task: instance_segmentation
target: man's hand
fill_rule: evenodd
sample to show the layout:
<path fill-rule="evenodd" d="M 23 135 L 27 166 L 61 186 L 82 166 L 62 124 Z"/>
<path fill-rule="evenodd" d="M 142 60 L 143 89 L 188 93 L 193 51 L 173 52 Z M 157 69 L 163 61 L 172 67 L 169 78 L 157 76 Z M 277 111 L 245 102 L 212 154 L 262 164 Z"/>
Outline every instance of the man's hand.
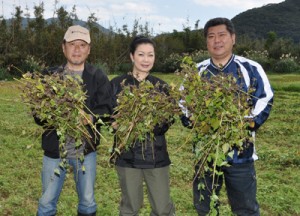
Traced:
<path fill-rule="evenodd" d="M 189 119 L 191 118 L 186 117 L 185 115 L 181 115 L 180 118 L 183 126 L 191 129 L 192 127 L 193 129 L 193 122 Z"/>
<path fill-rule="evenodd" d="M 252 128 L 256 127 L 255 126 L 255 122 L 253 120 L 251 121 L 250 122 L 249 127 Z"/>
<path fill-rule="evenodd" d="M 252 119 L 249 119 L 249 124 L 248 128 L 250 131 L 254 131 L 258 128 L 255 126 L 258 126 L 254 123 L 256 122 Z"/>
<path fill-rule="evenodd" d="M 111 125 L 114 130 L 117 130 L 119 126 L 118 126 L 117 122 L 112 122 L 112 124 Z"/>

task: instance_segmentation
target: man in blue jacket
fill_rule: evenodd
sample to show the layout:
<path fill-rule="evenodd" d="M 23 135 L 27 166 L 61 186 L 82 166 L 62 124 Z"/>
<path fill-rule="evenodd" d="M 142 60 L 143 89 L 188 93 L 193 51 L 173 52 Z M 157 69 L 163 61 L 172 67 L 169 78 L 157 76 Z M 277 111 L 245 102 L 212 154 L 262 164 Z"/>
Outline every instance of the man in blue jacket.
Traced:
<path fill-rule="evenodd" d="M 251 86 L 255 89 L 252 93 L 252 100 L 253 108 L 250 116 L 246 116 L 254 122 L 253 127 L 249 128 L 254 136 L 257 129 L 267 120 L 272 106 L 273 98 L 273 92 L 266 74 L 260 64 L 246 58 L 239 56 L 233 54 L 233 47 L 236 41 L 236 36 L 234 27 L 231 21 L 225 18 L 215 18 L 208 21 L 205 25 L 204 30 L 204 34 L 207 44 L 207 48 L 211 58 L 205 60 L 198 64 L 199 76 L 215 76 L 222 72 L 224 73 L 231 74 L 237 78 L 237 82 L 246 93 Z M 256 182 L 256 174 L 254 165 L 254 161 L 258 159 L 255 150 L 254 143 L 248 143 L 240 153 L 236 150 L 229 162 L 230 166 L 222 169 L 224 175 L 220 177 L 218 183 L 219 187 L 215 192 L 219 192 L 222 185 L 223 177 L 225 181 L 228 198 L 232 211 L 235 215 L 246 216 L 250 215 L 259 216 L 259 205 L 256 198 L 257 183 Z M 210 200 L 213 176 L 206 173 L 205 178 L 195 178 L 193 185 L 194 205 L 199 215 L 207 215 L 210 210 Z M 189 116 L 185 115 L 181 119 L 184 126 L 190 126 Z M 204 183 L 205 188 L 199 188 L 199 183 Z M 201 193 L 204 199 L 200 198 Z M 196 174 L 198 168 L 196 165 Z M 207 73 L 202 72 L 207 71 Z"/>
<path fill-rule="evenodd" d="M 77 25 L 68 28 L 65 34 L 62 46 L 62 49 L 66 59 L 66 64 L 59 67 L 49 69 L 45 72 L 49 74 L 58 73 L 62 75 L 81 76 L 83 81 L 83 90 L 88 95 L 85 104 L 88 109 L 84 111 L 89 115 L 91 122 L 95 123 L 98 120 L 93 116 L 97 115 L 101 117 L 106 121 L 105 116 L 112 113 L 111 88 L 108 78 L 104 72 L 87 63 L 86 60 L 90 53 L 90 44 L 91 40 L 89 31 L 85 28 Z M 77 210 L 79 216 L 95 216 L 97 207 L 94 196 L 94 187 L 96 175 L 96 148 L 100 141 L 99 134 L 95 134 L 90 126 L 86 124 L 86 126 L 91 138 L 88 141 L 83 139 L 81 147 L 77 148 L 72 137 L 68 137 L 66 144 L 66 148 L 68 152 L 66 157 L 68 165 L 73 166 L 74 179 L 76 183 L 76 188 L 79 200 Z M 56 215 L 57 208 L 57 204 L 63 185 L 66 175 L 67 170 L 61 170 L 60 175 L 55 175 L 54 170 L 58 168 L 61 161 L 59 137 L 55 128 L 46 128 L 42 136 L 42 147 L 44 151 L 42 174 L 42 184 L 43 190 L 42 195 L 39 201 L 37 216 L 49 216 Z M 77 157 L 84 153 L 84 160 L 82 163 Z M 45 124 L 35 117 L 36 123 L 42 126 Z M 86 167 L 84 171 L 80 170 L 82 166 Z M 97 125 L 98 131 L 101 129 Z"/>

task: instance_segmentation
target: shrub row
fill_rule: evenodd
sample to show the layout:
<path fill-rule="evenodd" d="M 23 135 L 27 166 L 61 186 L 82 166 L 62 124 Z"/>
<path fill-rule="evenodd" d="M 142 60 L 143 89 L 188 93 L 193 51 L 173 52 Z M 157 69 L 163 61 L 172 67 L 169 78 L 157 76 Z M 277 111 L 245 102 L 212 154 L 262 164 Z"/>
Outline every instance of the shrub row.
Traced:
<path fill-rule="evenodd" d="M 277 60 L 270 58 L 267 51 L 245 51 L 242 56 L 246 57 L 260 63 L 265 70 L 275 73 L 300 73 L 300 63 L 298 59 L 290 54 L 284 54 Z M 198 50 L 191 53 L 181 53 L 183 54 L 174 53 L 170 54 L 164 61 L 160 62 L 156 62 L 153 71 L 157 71 L 165 73 L 172 73 L 176 71 L 181 69 L 180 66 L 182 60 L 184 56 L 189 55 L 191 56 L 194 62 L 200 62 L 210 57 L 209 56 L 208 52 L 203 50 Z M 18 70 L 9 70 L 13 66 L 6 68 L 0 68 L 0 80 L 11 79 L 20 76 L 20 74 L 24 73 L 28 71 L 36 71 L 41 70 L 45 67 L 45 63 L 37 59 L 32 56 L 27 56 L 22 65 Z M 120 64 L 115 66 L 115 71 L 112 73 L 109 69 L 107 63 L 100 62 L 96 62 L 95 65 L 100 68 L 104 70 L 107 74 L 119 73 L 125 73 L 130 71 L 132 67 L 131 63 L 127 63 Z"/>

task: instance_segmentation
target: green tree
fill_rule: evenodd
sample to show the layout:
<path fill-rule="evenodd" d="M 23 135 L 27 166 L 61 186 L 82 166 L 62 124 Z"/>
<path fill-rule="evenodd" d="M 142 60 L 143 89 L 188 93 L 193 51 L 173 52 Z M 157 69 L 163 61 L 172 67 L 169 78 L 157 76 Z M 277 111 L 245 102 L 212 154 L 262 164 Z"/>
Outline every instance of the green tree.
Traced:
<path fill-rule="evenodd" d="M 274 59 L 279 60 L 282 55 L 283 54 L 294 53 L 294 44 L 292 40 L 290 39 L 288 39 L 280 38 L 276 40 L 269 49 L 268 51 L 269 53 L 269 57 Z"/>
<path fill-rule="evenodd" d="M 58 23 L 59 28 L 67 29 L 67 28 L 73 24 L 73 20 L 71 18 L 69 13 L 62 7 L 61 7 L 56 11 Z"/>
<path fill-rule="evenodd" d="M 6 63 L 7 56 L 8 50 L 9 33 L 8 32 L 7 22 L 6 20 L 2 18 L 2 20 L 0 22 L 0 33 L 1 31 L 0 38 L 0 53 L 2 53 L 2 55 L 0 55 L 0 67 L 5 67 Z"/>
<path fill-rule="evenodd" d="M 265 49 L 268 50 L 269 50 L 276 40 L 277 39 L 277 35 L 276 32 L 272 31 L 271 30 L 268 34 L 265 44 Z"/>
<path fill-rule="evenodd" d="M 10 32 L 6 35 L 8 40 L 5 44 L 6 44 L 5 53 L 6 53 L 4 61 L 7 64 L 13 64 L 18 67 L 21 65 L 22 56 L 23 56 L 22 50 L 24 49 L 24 36 L 22 33 L 22 16 L 23 10 L 22 12 L 21 7 L 15 7 L 15 12 L 13 17 L 11 20 Z M 14 75 L 17 75 L 19 72 L 17 70 L 13 70 L 10 72 Z"/>

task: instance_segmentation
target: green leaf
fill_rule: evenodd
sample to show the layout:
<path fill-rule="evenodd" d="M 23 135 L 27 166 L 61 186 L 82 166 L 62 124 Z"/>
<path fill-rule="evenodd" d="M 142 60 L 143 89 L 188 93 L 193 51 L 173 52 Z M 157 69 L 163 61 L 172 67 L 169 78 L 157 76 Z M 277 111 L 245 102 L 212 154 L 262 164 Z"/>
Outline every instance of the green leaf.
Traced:
<path fill-rule="evenodd" d="M 190 95 L 187 95 L 185 98 L 186 103 L 189 104 L 192 102 L 192 98 L 194 98 Z"/>
<path fill-rule="evenodd" d="M 214 201 L 218 201 L 219 199 L 217 195 L 215 194 L 214 193 L 211 197 L 212 200 Z"/>
<path fill-rule="evenodd" d="M 230 148 L 230 145 L 227 143 L 226 143 L 222 145 L 222 149 L 224 154 L 227 154 Z"/>
<path fill-rule="evenodd" d="M 147 101 L 147 100 L 144 96 L 141 100 L 142 103 L 146 103 Z"/>
<path fill-rule="evenodd" d="M 233 158 L 234 153 L 233 149 L 232 151 L 228 153 L 228 156 L 231 158 Z"/>
<path fill-rule="evenodd" d="M 215 118 L 211 119 L 211 125 L 214 130 L 217 130 L 220 126 L 220 122 L 222 121 L 218 120 L 220 119 Z"/>
<path fill-rule="evenodd" d="M 114 148 L 114 151 L 118 153 L 119 155 L 121 153 L 119 149 L 120 148 Z"/>
<path fill-rule="evenodd" d="M 208 107 L 210 105 L 211 101 L 210 99 L 206 100 L 205 103 L 206 107 Z"/>
<path fill-rule="evenodd" d="M 123 125 L 119 126 L 119 127 L 117 131 L 117 132 L 121 133 L 122 132 L 127 131 L 127 126 L 126 125 Z"/>
<path fill-rule="evenodd" d="M 60 175 L 60 170 L 57 168 L 55 168 L 54 171 L 55 175 L 61 176 Z"/>
<path fill-rule="evenodd" d="M 38 84 L 36 87 L 37 89 L 42 91 L 43 93 L 44 91 L 44 86 L 42 84 Z"/>
<path fill-rule="evenodd" d="M 80 162 L 83 163 L 84 161 L 84 154 L 81 154 L 79 158 Z"/>
<path fill-rule="evenodd" d="M 55 92 L 59 92 L 58 91 L 57 87 L 53 85 L 52 87 Z"/>

